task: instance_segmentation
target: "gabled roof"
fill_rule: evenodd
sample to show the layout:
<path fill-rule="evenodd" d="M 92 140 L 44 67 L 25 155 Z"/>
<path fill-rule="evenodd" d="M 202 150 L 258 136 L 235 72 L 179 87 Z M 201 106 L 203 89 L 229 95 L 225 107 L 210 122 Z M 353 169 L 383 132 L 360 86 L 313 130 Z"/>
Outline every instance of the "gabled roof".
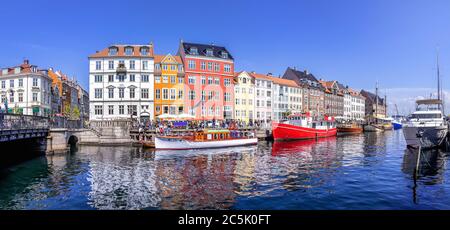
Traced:
<path fill-rule="evenodd" d="M 154 55 L 154 49 L 153 44 L 145 45 L 127 45 L 123 44 L 121 45 L 113 45 L 108 47 L 89 56 L 89 58 L 94 58 L 113 57 L 153 57 Z M 129 47 L 133 48 L 133 54 L 131 55 L 126 55 L 125 52 L 125 48 L 126 48 Z M 109 55 L 109 52 L 110 48 L 117 48 L 117 54 L 115 55 Z M 148 48 L 148 52 L 147 55 L 142 55 L 140 51 L 141 49 L 142 48 Z"/>
<path fill-rule="evenodd" d="M 181 64 L 182 64 L 182 61 L 180 56 L 168 54 L 166 55 L 154 55 L 154 61 L 155 65 L 157 63 L 161 63 L 166 60 L 165 59 L 169 57 L 173 57 L 174 58 L 176 63 Z"/>
<path fill-rule="evenodd" d="M 16 68 L 20 68 L 20 73 L 31 73 L 33 72 L 33 68 L 37 73 L 37 67 L 38 66 L 29 64 L 29 60 L 23 60 L 25 61 L 21 64 L 17 66 L 2 68 L 0 72 L 0 76 L 4 76 L 3 71 L 5 69 L 7 70 L 7 74 L 4 75 L 8 75 L 15 74 L 15 70 Z"/>
<path fill-rule="evenodd" d="M 371 101 L 371 103 L 375 103 L 376 101 L 376 95 L 370 92 L 363 90 L 361 90 L 361 95 L 365 97 L 366 99 Z M 378 96 L 378 104 L 379 104 L 383 105 L 384 103 L 384 99 L 383 99 Z"/>
<path fill-rule="evenodd" d="M 288 67 L 284 74 L 282 78 L 291 80 L 295 81 L 298 85 L 300 85 L 304 87 L 316 88 L 317 89 L 324 90 L 324 87 L 322 86 L 314 75 L 305 71 L 299 71 L 292 68 Z M 309 84 L 305 82 L 314 82 L 313 84 Z M 315 84 L 317 85 L 312 85 Z"/>
<path fill-rule="evenodd" d="M 181 46 L 184 51 L 185 54 L 188 55 L 196 56 L 211 57 L 206 55 L 206 50 L 210 49 L 211 51 L 212 49 L 213 53 L 212 57 L 228 60 L 234 60 L 233 56 L 228 51 L 225 47 L 221 46 L 204 44 L 192 43 L 181 42 Z M 190 53 L 191 49 L 192 48 L 197 48 L 197 54 Z M 228 56 L 227 58 L 223 58 L 222 55 L 223 52 L 227 52 Z"/>

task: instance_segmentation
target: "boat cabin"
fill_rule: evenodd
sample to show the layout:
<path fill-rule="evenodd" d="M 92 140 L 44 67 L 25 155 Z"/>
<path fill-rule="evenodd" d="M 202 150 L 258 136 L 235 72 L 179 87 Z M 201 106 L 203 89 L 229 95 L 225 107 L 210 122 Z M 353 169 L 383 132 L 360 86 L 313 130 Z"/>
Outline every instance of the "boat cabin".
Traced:
<path fill-rule="evenodd" d="M 197 141 L 214 141 L 232 139 L 236 139 L 251 138 L 255 135 L 252 132 L 223 129 L 224 130 L 206 130 L 196 131 L 194 134 L 194 140 Z"/>
<path fill-rule="evenodd" d="M 328 116 L 323 116 L 322 118 L 315 120 L 311 117 L 309 113 L 303 113 L 301 114 L 295 114 L 288 116 L 287 121 L 285 121 L 285 123 L 296 126 L 311 128 L 316 129 L 327 129 L 336 128 L 336 123 L 334 117 Z"/>

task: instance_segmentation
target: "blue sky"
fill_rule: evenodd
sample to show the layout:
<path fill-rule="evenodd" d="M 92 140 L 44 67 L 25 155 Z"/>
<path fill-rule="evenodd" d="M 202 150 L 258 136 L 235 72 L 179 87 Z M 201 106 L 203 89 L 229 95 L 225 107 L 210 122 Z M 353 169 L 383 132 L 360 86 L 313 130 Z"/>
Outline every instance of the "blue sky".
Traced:
<path fill-rule="evenodd" d="M 243 1 L 195 1 L 140 1 L 134 0 L 110 1 L 59 1 L 55 0 L 25 1 L 2 1 L 0 20 L 0 67 L 15 65 L 25 57 L 44 68 L 53 67 L 77 78 L 86 88 L 88 80 L 88 61 L 87 56 L 113 43 L 155 43 L 155 53 L 176 53 L 180 39 L 193 42 L 214 43 L 226 46 L 236 59 L 236 70 L 245 70 L 282 75 L 287 66 L 307 69 L 320 78 L 338 80 L 357 89 L 373 89 L 377 79 L 389 95 L 390 89 L 403 88 L 434 88 L 435 84 L 436 47 L 440 47 L 441 69 L 445 90 L 450 88 L 450 0 L 353 0 Z"/>

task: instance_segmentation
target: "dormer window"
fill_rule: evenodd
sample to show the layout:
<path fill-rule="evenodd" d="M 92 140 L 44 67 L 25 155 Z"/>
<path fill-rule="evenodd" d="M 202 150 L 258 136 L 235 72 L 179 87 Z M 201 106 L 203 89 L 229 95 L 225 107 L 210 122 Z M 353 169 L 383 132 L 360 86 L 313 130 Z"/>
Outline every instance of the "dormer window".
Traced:
<path fill-rule="evenodd" d="M 113 56 L 117 55 L 118 51 L 119 50 L 115 47 L 111 47 L 110 49 L 109 47 L 109 56 Z"/>
<path fill-rule="evenodd" d="M 221 51 L 221 55 L 223 59 L 224 58 L 227 59 L 228 57 L 228 53 L 223 51 L 222 53 Z"/>
<path fill-rule="evenodd" d="M 129 56 L 133 55 L 133 48 L 131 47 L 126 47 L 125 50 L 125 55 Z"/>
<path fill-rule="evenodd" d="M 141 48 L 141 55 L 144 56 L 148 55 L 149 51 L 149 49 L 145 47 Z"/>
<path fill-rule="evenodd" d="M 195 47 L 191 47 L 190 50 L 190 54 L 195 55 L 199 54 L 198 53 L 198 49 Z"/>
<path fill-rule="evenodd" d="M 209 56 L 213 56 L 213 50 L 211 49 L 207 49 L 206 51 L 206 55 Z"/>

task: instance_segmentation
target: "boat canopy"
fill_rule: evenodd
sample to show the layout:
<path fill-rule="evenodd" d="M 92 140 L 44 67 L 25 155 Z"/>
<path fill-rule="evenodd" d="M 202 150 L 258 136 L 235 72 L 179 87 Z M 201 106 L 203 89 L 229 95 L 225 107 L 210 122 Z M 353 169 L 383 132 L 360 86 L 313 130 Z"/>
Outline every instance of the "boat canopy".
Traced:
<path fill-rule="evenodd" d="M 220 130 L 204 130 L 205 133 L 228 133 L 231 131 L 226 129 L 222 129 Z"/>
<path fill-rule="evenodd" d="M 442 104 L 442 100 L 436 99 L 426 99 L 422 100 L 418 100 L 417 99 L 416 104 L 421 105 L 427 105 L 438 104 Z"/>

